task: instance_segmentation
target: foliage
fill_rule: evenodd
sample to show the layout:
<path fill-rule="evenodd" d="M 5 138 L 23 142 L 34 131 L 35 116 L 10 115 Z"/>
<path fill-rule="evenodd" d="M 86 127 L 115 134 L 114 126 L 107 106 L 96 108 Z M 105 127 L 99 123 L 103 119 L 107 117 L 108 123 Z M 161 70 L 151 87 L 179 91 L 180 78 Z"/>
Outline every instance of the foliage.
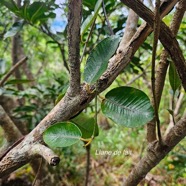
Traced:
<path fill-rule="evenodd" d="M 115 52 L 117 47 L 118 47 L 119 41 L 120 40 L 119 37 L 115 36 L 111 36 L 107 38 L 106 38 L 99 43 L 97 45 L 91 52 L 87 60 L 84 72 L 84 79 L 87 83 L 91 83 L 91 84 L 96 82 L 107 68 L 109 59 L 110 59 Z"/>
<path fill-rule="evenodd" d="M 154 116 L 153 109 L 150 103 L 149 99 L 145 93 L 137 89 L 130 87 L 121 87 L 113 89 L 106 94 L 105 99 L 102 103 L 102 110 L 105 115 L 110 118 L 116 123 L 123 125 L 127 127 L 138 127 L 143 125 L 152 120 Z"/>
<path fill-rule="evenodd" d="M 64 147 L 69 146 L 77 142 L 81 138 L 82 134 L 78 127 L 72 123 L 70 122 L 66 123 L 66 122 L 57 123 L 54 125 L 50 127 L 44 132 L 43 137 L 44 140 L 49 146 L 54 147 Z"/>
<path fill-rule="evenodd" d="M 96 137 L 92 144 L 92 156 L 96 164 L 92 174 L 96 174 L 100 172 L 93 185 L 99 184 L 101 175 L 106 175 L 101 181 L 103 185 L 117 185 L 123 174 L 123 169 L 127 175 L 128 170 L 132 168 L 137 161 L 143 154 L 143 148 L 145 132 L 144 125 L 153 118 L 153 111 L 149 98 L 151 95 L 149 87 L 150 75 L 150 71 L 149 64 L 151 59 L 150 55 L 152 50 L 151 44 L 152 36 L 149 36 L 146 41 L 139 49 L 136 53 L 130 64 L 118 77 L 110 87 L 98 97 L 101 103 L 98 102 L 98 108 L 92 103 L 82 112 L 70 121 L 56 124 L 46 130 L 43 136 L 45 143 L 52 147 L 65 147 L 76 143 L 71 147 L 56 150 L 64 158 L 61 166 L 66 170 L 66 177 L 76 177 L 75 174 L 83 175 L 81 167 L 85 165 L 84 158 L 85 160 L 84 150 L 81 143 L 76 142 L 90 139 Z M 13 1 L 1 0 L 0 14 L 2 18 L 0 25 L 0 36 L 1 40 L 0 45 L 2 49 L 0 53 L 0 77 L 2 78 L 10 68 L 11 64 L 10 45 L 10 39 L 17 34 L 21 34 L 23 41 L 22 45 L 25 53 L 29 57 L 28 64 L 30 70 L 34 76 L 34 81 L 27 79 L 25 72 L 21 67 L 22 79 L 11 78 L 6 82 L 5 86 L 0 88 L 0 95 L 8 95 L 19 100 L 24 100 L 24 104 L 17 106 L 13 111 L 13 116 L 27 123 L 30 132 L 44 117 L 62 98 L 66 92 L 68 87 L 68 69 L 61 63 L 68 60 L 66 24 L 64 31 L 55 33 L 51 31 L 52 23 L 56 15 L 55 9 L 60 7 L 52 1 L 25 1 L 19 8 Z M 102 6 L 102 0 L 98 1 L 92 0 L 83 0 L 83 17 L 81 31 L 81 52 L 83 49 L 84 43 L 89 35 L 91 25 L 93 28 L 90 39 L 86 44 L 87 45 L 81 67 L 81 72 L 84 76 L 84 81 L 90 86 L 98 80 L 105 71 L 108 65 L 108 61 L 115 52 L 126 24 L 126 15 L 123 15 L 123 10 L 120 2 L 112 0 L 105 0 L 105 8 L 115 36 L 110 36 L 109 29 L 104 16 Z M 169 107 L 170 88 L 174 93 L 182 90 L 179 77 L 171 61 L 169 69 L 169 78 L 166 79 L 163 95 L 163 99 L 160 106 L 160 118 L 163 130 L 164 131 L 169 121 L 169 115 L 167 111 Z M 169 159 L 167 156 L 164 162 L 152 173 L 156 174 L 165 169 L 173 178 L 170 183 L 176 182 L 178 178 L 186 178 L 184 161 L 185 161 L 184 151 L 180 149 L 174 150 Z M 129 150 L 127 156 L 99 156 L 94 153 L 100 149 L 109 150 L 113 152 L 118 150 L 123 152 L 124 149 Z M 104 123 L 97 122 L 97 114 L 101 111 L 113 121 L 109 120 L 110 130 L 105 130 L 101 128 Z M 183 21 L 179 34 L 177 36 L 182 48 L 185 49 L 185 29 L 186 21 Z M 11 23 L 10 11 L 19 17 L 20 21 Z M 185 103 L 185 97 L 178 116 L 178 118 L 184 113 Z M 159 59 L 162 46 L 159 46 L 157 54 L 157 59 Z M 112 178 L 113 173 L 112 166 L 116 175 L 117 184 Z M 17 90 L 17 84 L 23 85 L 24 90 Z M 73 172 L 75 167 L 78 169 L 80 165 L 80 172 Z M 63 10 L 65 16 L 67 7 L 64 5 Z M 120 126 L 114 125 L 112 121 L 121 125 Z M 172 18 L 170 14 L 170 18 L 167 22 L 168 24 Z M 177 93 L 174 98 L 177 102 Z M 127 84 L 132 87 L 126 87 Z M 32 82 L 36 83 L 31 86 Z M 109 166 L 105 164 L 109 162 Z M 169 181 L 166 176 L 166 181 Z M 123 157 L 125 161 L 123 164 Z"/>
<path fill-rule="evenodd" d="M 38 22 L 42 23 L 49 19 L 50 18 L 55 18 L 55 13 L 53 12 L 57 7 L 54 0 L 50 1 L 50 3 L 46 2 L 47 3 L 37 1 L 30 4 L 30 1 L 26 0 L 24 1 L 23 5 L 19 7 L 13 0 L 2 0 L 1 3 L 2 4 L 8 8 L 8 9 L 14 13 L 19 17 L 22 18 L 32 24 L 34 24 Z"/>

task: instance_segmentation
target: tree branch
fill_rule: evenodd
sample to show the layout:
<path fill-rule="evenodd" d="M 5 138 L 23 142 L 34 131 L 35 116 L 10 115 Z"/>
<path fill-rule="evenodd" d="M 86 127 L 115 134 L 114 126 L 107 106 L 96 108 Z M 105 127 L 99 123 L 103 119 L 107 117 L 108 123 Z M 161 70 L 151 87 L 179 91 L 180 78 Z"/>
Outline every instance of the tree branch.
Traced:
<path fill-rule="evenodd" d="M 111 25 L 109 21 L 105 7 L 105 5 L 104 0 L 102 2 L 102 6 L 104 14 L 107 24 L 110 34 L 110 35 L 114 35 L 114 33 L 112 29 Z"/>
<path fill-rule="evenodd" d="M 169 63 L 167 59 L 169 55 L 165 48 L 160 56 L 160 59 L 158 67 L 156 73 L 156 79 L 155 86 L 156 94 L 155 92 L 156 98 L 158 109 L 160 103 L 164 85 L 167 70 Z M 176 10 L 171 23 L 170 28 L 174 36 L 175 35 L 176 35 L 178 31 L 180 25 L 185 12 L 186 6 L 186 0 L 181 0 L 176 7 Z M 152 142 L 152 141 L 156 140 L 155 123 L 153 119 L 152 121 L 147 124 L 147 138 L 148 142 Z"/>
<path fill-rule="evenodd" d="M 125 29 L 124 34 L 117 50 L 117 53 L 119 53 L 121 49 L 122 52 L 122 48 L 126 48 L 125 47 L 129 42 L 134 35 L 136 31 L 139 17 L 131 8 L 129 11 L 129 12 L 126 23 L 126 25 Z"/>
<path fill-rule="evenodd" d="M 0 87 L 4 85 L 4 84 L 7 80 L 17 69 L 17 68 L 27 61 L 28 58 L 27 57 L 23 57 L 21 60 L 16 63 L 15 64 L 10 70 L 4 77 L 0 82 Z"/>
<path fill-rule="evenodd" d="M 161 135 L 160 124 L 158 108 L 156 95 L 155 78 L 156 78 L 155 76 L 156 58 L 156 54 L 158 43 L 159 34 L 160 30 L 160 11 L 159 13 L 160 5 L 160 0 L 156 0 L 155 5 L 154 26 L 153 24 L 154 34 L 153 42 L 152 57 L 152 62 L 151 77 L 152 89 L 153 99 L 153 103 L 155 115 L 155 122 L 157 125 L 157 130 L 159 142 L 162 143 L 162 139 Z"/>
<path fill-rule="evenodd" d="M 69 94 L 72 96 L 78 95 L 80 91 L 80 31 L 82 12 L 82 0 L 69 0 L 69 4 L 68 6 L 69 10 L 68 15 L 68 43 L 69 57 L 70 77 L 70 81 Z"/>
<path fill-rule="evenodd" d="M 31 148 L 34 144 L 37 144 L 42 141 L 42 135 L 45 130 L 50 126 L 55 123 L 61 121 L 69 120 L 73 116 L 86 107 L 90 103 L 97 93 L 99 93 L 104 90 L 114 81 L 117 76 L 123 69 L 126 66 L 130 63 L 131 59 L 138 48 L 136 46 L 140 46 L 151 31 L 151 29 L 149 33 L 149 26 L 145 26 L 140 28 L 133 38 L 130 43 L 127 47 L 122 49 L 121 53 L 116 54 L 114 60 L 112 60 L 113 63 L 109 62 L 109 66 L 107 70 L 101 77 L 98 81 L 98 92 L 91 94 L 87 91 L 86 85 L 82 85 L 80 90 L 80 94 L 74 97 L 69 97 L 69 94 L 66 94 L 64 97 L 50 112 L 36 127 L 33 131 L 28 134 L 21 142 L 10 151 L 6 154 L 0 162 L 0 177 L 4 176 L 10 173 L 25 164 L 29 162 L 33 157 L 28 153 Z M 168 9 L 163 10 L 166 11 L 170 8 L 169 3 L 167 5 Z M 139 34 L 142 33 L 142 36 Z M 95 87 L 90 87 L 93 88 Z"/>
<path fill-rule="evenodd" d="M 6 139 L 6 143 L 5 141 L 3 147 L 1 147 L 0 152 L 0 157 L 2 157 L 7 150 L 14 142 L 22 137 L 22 134 L 21 133 L 14 123 L 5 111 L 1 105 L 0 106 L 0 125 L 2 128 L 4 132 L 4 136 Z"/>
<path fill-rule="evenodd" d="M 161 42 L 165 48 L 169 53 L 174 63 L 180 78 L 185 91 L 186 91 L 186 65 L 184 57 L 178 43 L 176 39 L 173 35 L 169 28 L 167 27 L 165 23 L 161 21 L 160 24 L 160 29 L 161 29 L 159 38 Z M 121 0 L 122 2 L 131 8 L 142 18 L 153 28 L 154 19 L 153 21 L 153 19 L 154 15 L 152 11 L 148 9 L 145 5 L 138 0 L 131 1 L 127 0 Z"/>
<path fill-rule="evenodd" d="M 166 144 L 163 146 L 161 146 L 157 141 L 153 142 L 148 146 L 146 155 L 144 156 L 132 171 L 125 181 L 124 182 L 124 186 L 131 186 L 138 185 L 138 184 L 146 175 L 150 170 L 154 167 L 171 151 L 186 135 L 186 115 L 181 119 L 180 119 L 178 123 L 173 127 L 165 139 L 163 139 L 163 144 Z"/>
<path fill-rule="evenodd" d="M 33 145 L 32 150 L 31 148 L 31 152 L 30 150 L 32 156 L 39 155 L 43 157 L 49 164 L 50 165 L 55 166 L 60 162 L 60 158 L 49 148 L 43 145 L 38 143 L 38 144 Z"/>
<path fill-rule="evenodd" d="M 5 137 L 8 143 L 11 144 L 17 140 L 21 137 L 22 137 L 22 135 L 18 128 L 16 126 L 11 119 L 6 113 L 2 106 L 0 104 L 0 125 L 4 131 L 5 133 Z"/>

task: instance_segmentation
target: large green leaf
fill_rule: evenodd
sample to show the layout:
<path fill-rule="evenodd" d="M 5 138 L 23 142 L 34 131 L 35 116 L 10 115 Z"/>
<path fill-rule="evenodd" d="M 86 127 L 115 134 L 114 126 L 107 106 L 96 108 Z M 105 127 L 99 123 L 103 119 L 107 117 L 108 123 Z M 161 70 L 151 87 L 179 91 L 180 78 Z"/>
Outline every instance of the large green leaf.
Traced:
<path fill-rule="evenodd" d="M 90 27 L 96 18 L 98 14 L 98 12 L 101 6 L 101 4 L 103 0 L 98 0 L 96 4 L 94 9 L 94 13 L 88 16 L 83 23 L 81 27 L 81 36 L 89 29 L 87 28 L 91 28 Z"/>
<path fill-rule="evenodd" d="M 13 37 L 14 36 L 22 29 L 24 22 L 25 21 L 22 20 L 15 22 L 9 30 L 5 33 L 4 38 L 5 39 L 9 37 Z"/>
<path fill-rule="evenodd" d="M 89 9 L 94 10 L 95 5 L 97 0 L 83 0 L 83 5 L 88 7 Z"/>
<path fill-rule="evenodd" d="M 110 59 L 115 52 L 118 46 L 120 40 L 119 36 L 111 36 L 106 38 L 99 43 L 97 45 L 91 52 L 87 60 L 84 72 L 84 80 L 88 83 L 95 83 L 100 77 L 107 68 L 109 59 Z"/>
<path fill-rule="evenodd" d="M 154 113 L 153 109 L 150 103 L 150 101 L 147 95 L 143 92 L 137 89 L 130 87 L 121 87 L 113 89 L 111 91 L 106 94 L 105 98 L 102 103 L 101 107 L 104 114 L 115 122 L 115 123 L 120 124 L 127 127 L 139 127 L 145 124 L 151 120 L 153 119 Z"/>
<path fill-rule="evenodd" d="M 13 1 L 15 0 L 1 0 L 0 3 L 7 7 L 7 8 L 13 12 L 15 12 L 19 9 L 18 8 L 15 2 Z"/>
<path fill-rule="evenodd" d="M 80 114 L 76 117 L 71 120 L 74 124 L 76 124 L 81 131 L 82 133 L 82 138 L 87 139 L 87 138 L 91 138 L 93 134 L 94 131 L 94 138 L 96 135 L 97 137 L 99 133 L 98 126 L 94 118 L 87 115 L 88 114 L 82 113 Z"/>
<path fill-rule="evenodd" d="M 43 137 L 44 142 L 50 146 L 55 148 L 58 147 L 64 147 L 72 145 L 80 140 L 80 139 L 82 135 L 80 129 L 74 124 L 70 122 L 60 122 L 55 124 L 50 127 L 44 132 Z"/>
<path fill-rule="evenodd" d="M 172 89 L 174 93 L 175 93 L 177 89 L 181 86 L 181 81 L 179 77 L 175 67 L 173 63 L 174 62 L 170 62 L 169 71 L 169 81 Z"/>
<path fill-rule="evenodd" d="M 15 85 L 13 84 L 19 84 L 30 83 L 34 81 L 35 80 L 21 79 L 13 79 L 8 81 L 4 84 L 6 85 L 11 84 Z"/>
<path fill-rule="evenodd" d="M 22 6 L 18 7 L 17 6 L 13 0 L 2 0 L 0 3 L 1 3 L 5 6 L 11 11 L 17 15 L 18 17 L 22 18 L 32 24 L 34 24 L 38 22 L 42 23 L 48 19 L 49 18 L 55 18 L 56 14 L 55 15 L 54 11 L 57 7 L 57 6 L 53 0 L 50 2 L 41 2 L 37 1 L 30 4 L 30 1 L 24 1 Z"/>

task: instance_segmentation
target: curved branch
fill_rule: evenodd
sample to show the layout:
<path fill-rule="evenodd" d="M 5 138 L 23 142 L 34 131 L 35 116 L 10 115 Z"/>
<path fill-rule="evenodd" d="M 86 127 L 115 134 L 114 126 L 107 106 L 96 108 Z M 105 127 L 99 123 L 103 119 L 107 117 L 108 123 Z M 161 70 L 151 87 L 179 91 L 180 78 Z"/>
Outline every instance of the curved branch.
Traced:
<path fill-rule="evenodd" d="M 159 38 L 161 42 L 165 48 L 169 53 L 174 63 L 180 78 L 185 91 L 186 91 L 186 65 L 184 57 L 178 43 L 176 39 L 170 30 L 166 25 L 165 23 L 161 21 L 160 24 L 160 34 Z M 138 0 L 131 1 L 127 0 L 120 0 L 129 7 L 131 8 L 142 18 L 153 28 L 154 19 L 154 13 L 150 10 L 142 3 Z"/>
<path fill-rule="evenodd" d="M 147 173 L 161 161 L 176 145 L 177 144 L 186 136 L 186 115 L 181 119 L 180 119 L 178 123 L 173 127 L 165 139 L 163 139 L 164 146 L 162 146 L 156 141 L 150 144 L 149 145 L 146 154 L 140 161 L 132 171 L 125 181 L 124 182 L 124 186 L 131 186 L 138 185 L 139 182 L 145 177 Z"/>
<path fill-rule="evenodd" d="M 90 94 L 87 90 L 86 85 L 82 85 L 80 90 L 80 94 L 75 96 L 71 96 L 68 92 L 64 97 L 50 112 L 36 127 L 33 131 L 26 136 L 21 142 L 10 151 L 6 154 L 0 162 L 0 177 L 4 176 L 10 173 L 25 164 L 29 162 L 32 158 L 28 153 L 30 149 L 33 145 L 38 143 L 42 141 L 42 133 L 50 126 L 55 123 L 59 121 L 64 121 L 69 119 L 83 109 L 90 103 L 97 93 Z M 122 71 L 124 67 L 130 63 L 131 59 L 138 48 L 144 41 L 148 35 L 151 31 L 149 33 L 149 26 L 142 26 L 137 32 L 127 47 L 122 49 L 121 53 L 116 54 L 114 60 L 111 61 L 107 70 L 102 76 L 98 82 L 98 93 L 104 90 L 114 81 L 118 74 Z M 167 5 L 168 9 L 170 8 L 169 3 Z M 142 36 L 139 35 L 142 33 Z M 167 11 L 167 9 L 164 10 Z M 95 87 L 90 87 L 93 88 Z"/>
<path fill-rule="evenodd" d="M 137 29 L 138 19 L 139 21 L 139 16 L 131 9 L 130 8 L 129 13 L 127 19 L 125 28 L 123 36 L 121 41 L 117 50 L 117 53 L 121 53 L 119 52 L 122 51 L 122 48 L 126 48 L 125 47 L 134 35 Z"/>
<path fill-rule="evenodd" d="M 160 56 L 160 59 L 156 73 L 156 79 L 155 86 L 157 103 L 158 109 L 160 103 L 164 85 L 165 80 L 168 67 L 169 63 L 167 59 L 169 55 L 165 48 Z M 186 0 L 181 0 L 176 7 L 176 10 L 171 23 L 170 28 L 173 34 L 176 35 L 178 31 L 180 25 L 185 12 L 186 6 Z M 147 140 L 150 142 L 156 140 L 155 129 L 155 123 L 153 119 L 152 121 L 148 123 L 147 128 Z"/>
<path fill-rule="evenodd" d="M 11 119 L 7 114 L 1 105 L 0 106 L 0 125 L 4 131 L 5 133 L 5 137 L 8 143 L 11 144 L 17 140 L 21 137 L 22 137 L 22 135 L 18 128 L 16 126 Z"/>

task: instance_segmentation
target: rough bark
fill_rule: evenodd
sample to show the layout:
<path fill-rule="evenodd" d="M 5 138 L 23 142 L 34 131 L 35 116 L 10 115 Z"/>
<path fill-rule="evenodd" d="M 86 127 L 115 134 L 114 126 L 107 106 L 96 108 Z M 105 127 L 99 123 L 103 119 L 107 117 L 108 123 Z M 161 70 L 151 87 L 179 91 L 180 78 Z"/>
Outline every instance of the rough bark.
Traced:
<path fill-rule="evenodd" d="M 186 65 L 184 57 L 181 50 L 179 46 L 179 44 L 175 37 L 172 33 L 170 29 L 167 27 L 165 23 L 161 21 L 160 26 L 160 34 L 159 38 L 164 47 L 168 52 L 174 63 L 180 78 L 185 91 L 186 91 Z M 145 5 L 138 0 L 131 1 L 127 0 L 121 0 L 122 2 L 131 8 L 142 18 L 153 28 L 154 20 L 154 15 L 152 11 L 148 9 Z"/>
<path fill-rule="evenodd" d="M 69 0 L 69 2 L 68 9 L 69 7 L 68 16 L 68 43 L 69 57 L 70 77 L 70 84 L 69 91 L 72 96 L 79 94 L 80 90 L 80 31 L 82 12 L 82 0 Z"/>
<path fill-rule="evenodd" d="M 95 93 L 90 94 L 90 92 L 87 92 L 86 85 L 82 85 L 79 94 L 72 95 L 67 92 L 63 99 L 59 102 L 43 120 L 37 125 L 35 129 L 26 136 L 24 138 L 20 143 L 13 148 L 1 159 L 0 164 L 0 177 L 10 173 L 23 165 L 27 163 L 32 159 L 36 157 L 32 153 L 31 149 L 37 144 L 41 142 L 42 144 L 42 134 L 48 127 L 57 122 L 67 120 L 69 119 L 87 106 L 90 101 L 95 97 Z M 124 48 L 118 53 L 115 56 L 109 64 L 109 66 L 105 73 L 101 77 L 98 81 L 98 85 L 97 89 L 98 93 L 104 90 L 114 81 L 117 76 L 123 69 L 125 67 L 130 63 L 131 59 L 138 48 L 143 42 L 151 31 L 151 29 L 149 33 L 149 26 L 145 26 L 140 28 L 130 42 L 129 45 Z M 169 3 L 168 3 L 166 11 L 170 8 Z M 91 88 L 91 90 L 95 88 L 94 84 Z M 139 34 L 142 33 L 142 36 Z"/>
<path fill-rule="evenodd" d="M 5 111 L 1 105 L 0 106 L 0 126 L 1 126 L 3 130 L 5 135 L 4 136 L 6 140 L 6 143 L 5 141 L 3 147 L 1 147 L 0 152 L 0 156 L 2 156 L 6 150 L 7 150 L 10 145 L 11 145 L 20 138 L 22 137 L 22 134 L 21 133 L 14 123 Z"/>
<path fill-rule="evenodd" d="M 130 9 L 129 12 L 126 23 L 126 28 L 125 26 L 124 34 L 117 50 L 117 52 L 118 54 L 123 47 L 124 49 L 126 44 L 127 46 L 127 44 L 131 39 L 134 35 L 137 29 L 137 26 L 139 17 L 134 11 Z"/>
<path fill-rule="evenodd" d="M 164 85 L 166 76 L 167 70 L 169 63 L 167 59 L 169 55 L 165 48 L 160 56 L 160 59 L 158 67 L 156 72 L 156 76 L 155 87 L 157 104 L 158 108 L 160 103 Z M 176 7 L 176 10 L 171 23 L 170 28 L 174 36 L 175 34 L 175 37 L 177 33 L 183 17 L 186 7 L 186 2 L 185 0 L 181 0 Z M 147 138 L 148 142 L 152 142 L 152 141 L 156 140 L 156 130 L 155 121 L 153 120 L 147 124 Z"/>
<path fill-rule="evenodd" d="M 153 142 L 148 146 L 146 154 L 135 167 L 127 178 L 124 182 L 124 186 L 135 186 L 145 177 L 147 173 L 161 161 L 176 145 L 177 144 L 186 136 L 186 116 L 184 116 L 171 130 L 167 136 L 163 140 L 164 147 L 163 145 L 162 147 L 158 141 L 155 141 Z"/>

